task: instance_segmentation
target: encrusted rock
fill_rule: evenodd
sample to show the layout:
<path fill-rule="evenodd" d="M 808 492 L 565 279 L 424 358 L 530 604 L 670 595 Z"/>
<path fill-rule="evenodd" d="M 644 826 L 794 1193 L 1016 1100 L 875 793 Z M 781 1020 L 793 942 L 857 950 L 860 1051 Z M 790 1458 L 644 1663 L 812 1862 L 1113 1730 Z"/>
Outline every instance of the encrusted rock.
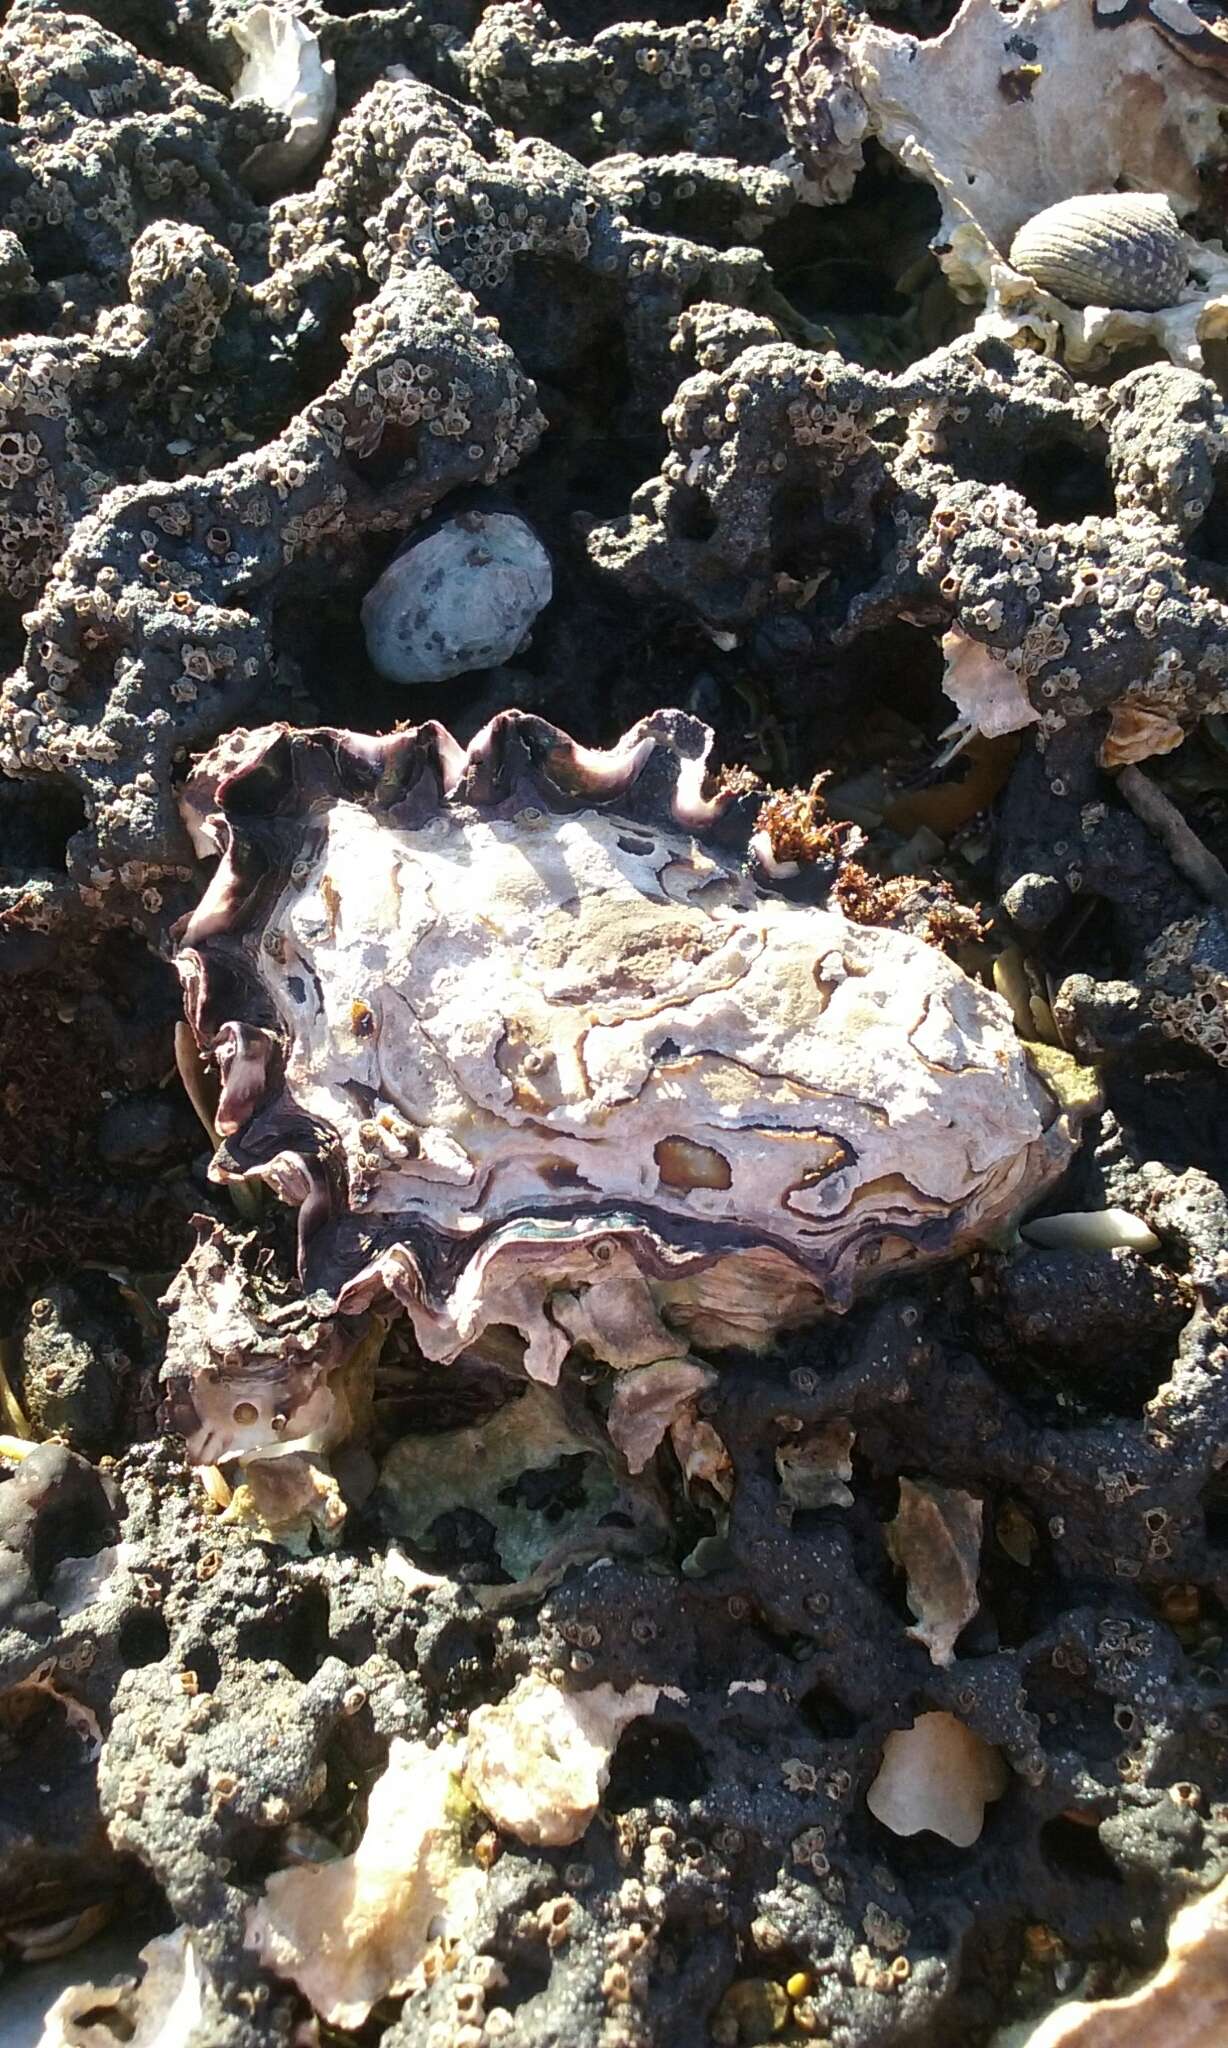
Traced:
<path fill-rule="evenodd" d="M 131 1372 L 131 1362 L 110 1339 L 108 1326 L 70 1286 L 53 1282 L 29 1305 L 19 1336 L 17 1390 L 28 1417 L 39 1435 L 58 1435 L 74 1449 L 95 1455 L 114 1448 L 113 1435 L 118 1417 L 124 1376 Z"/>

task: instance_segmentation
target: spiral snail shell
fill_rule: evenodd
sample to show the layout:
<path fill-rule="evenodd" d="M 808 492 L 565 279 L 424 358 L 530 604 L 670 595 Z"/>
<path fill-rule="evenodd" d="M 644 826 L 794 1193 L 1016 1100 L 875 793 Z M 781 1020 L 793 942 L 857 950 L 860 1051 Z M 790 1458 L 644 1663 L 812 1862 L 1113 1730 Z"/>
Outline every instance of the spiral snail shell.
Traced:
<path fill-rule="evenodd" d="M 1176 302 L 1187 273 L 1186 241 L 1169 201 L 1163 194 L 1106 193 L 1074 197 L 1046 208 L 1024 224 L 1015 235 L 1008 258 L 1012 266 L 1070 305 L 1156 311 Z"/>

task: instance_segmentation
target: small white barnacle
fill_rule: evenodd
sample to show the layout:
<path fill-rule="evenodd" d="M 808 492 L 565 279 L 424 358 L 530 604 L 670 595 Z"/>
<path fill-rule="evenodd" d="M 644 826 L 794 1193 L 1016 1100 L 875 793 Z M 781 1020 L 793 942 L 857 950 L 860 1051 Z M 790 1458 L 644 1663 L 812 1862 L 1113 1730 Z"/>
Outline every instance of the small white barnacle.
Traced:
<path fill-rule="evenodd" d="M 1044 209 L 1024 224 L 1015 235 L 1008 255 L 1011 266 L 1069 305 L 1131 310 L 1161 310 L 1177 302 L 1188 271 L 1187 242 L 1167 197 L 1163 194 L 1103 193 L 1073 197 Z"/>

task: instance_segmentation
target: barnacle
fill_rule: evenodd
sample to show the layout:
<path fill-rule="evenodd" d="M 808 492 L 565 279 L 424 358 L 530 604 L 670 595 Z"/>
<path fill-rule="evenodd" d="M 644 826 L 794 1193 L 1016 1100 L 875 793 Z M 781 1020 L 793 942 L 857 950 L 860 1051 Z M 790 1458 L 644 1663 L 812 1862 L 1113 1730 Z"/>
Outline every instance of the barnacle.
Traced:
<path fill-rule="evenodd" d="M 797 893 L 822 888 L 820 870 L 783 871 L 753 829 L 759 798 L 707 786 L 708 729 L 676 712 L 657 712 L 606 753 L 582 748 L 539 718 L 503 713 L 464 751 L 435 724 L 381 737 L 277 726 L 231 736 L 199 765 L 183 801 L 198 846 L 222 854 L 210 887 L 184 929 L 178 959 L 191 1031 L 221 1076 L 215 1180 L 263 1182 L 299 1210 L 300 1280 L 340 1316 L 397 1303 L 428 1358 L 451 1361 L 498 1325 L 520 1333 L 528 1375 L 552 1383 L 574 1344 L 617 1368 L 647 1365 L 700 1348 L 760 1344 L 827 1307 L 844 1310 L 865 1281 L 984 1238 L 1024 1205 L 1070 1154 L 1070 1124 L 1016 1041 L 1005 1008 L 936 950 L 900 932 L 856 924 Z M 202 1390 L 197 1342 L 171 1340 L 168 1370 L 177 1420 L 197 1455 L 256 1454 L 274 1420 L 282 1449 L 323 1420 L 319 1370 L 338 1366 L 313 1326 L 280 1376 L 266 1323 L 256 1372 L 242 1338 L 207 1352 L 217 1378 Z M 189 1277 L 176 1290 L 178 1318 L 191 1321 L 200 1285 Z M 228 1283 L 201 1270 L 217 1298 Z"/>

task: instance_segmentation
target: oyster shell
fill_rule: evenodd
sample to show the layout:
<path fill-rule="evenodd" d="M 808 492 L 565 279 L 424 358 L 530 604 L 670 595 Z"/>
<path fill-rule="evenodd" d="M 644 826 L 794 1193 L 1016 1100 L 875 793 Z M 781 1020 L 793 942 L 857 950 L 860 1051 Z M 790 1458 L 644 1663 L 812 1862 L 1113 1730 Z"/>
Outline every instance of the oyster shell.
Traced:
<path fill-rule="evenodd" d="M 230 25 L 230 35 L 242 53 L 243 63 L 232 90 L 233 103 L 260 102 L 281 115 L 288 125 L 283 139 L 259 146 L 244 163 L 244 173 L 255 188 L 274 191 L 295 178 L 316 156 L 326 140 L 336 108 L 337 95 L 334 62 L 322 60 L 318 39 L 291 8 L 256 4 Z"/>
<path fill-rule="evenodd" d="M 552 1382 L 573 1344 L 620 1368 L 679 1357 L 688 1346 L 759 1345 L 902 1265 L 950 1253 L 998 1229 L 1070 1156 L 1070 1125 L 1015 1037 L 1006 1007 L 939 952 L 899 932 L 855 925 L 797 892 L 819 893 L 819 871 L 772 882 L 770 854 L 753 830 L 759 798 L 708 792 L 708 729 L 676 712 L 655 713 L 607 753 L 585 749 L 542 720 L 513 712 L 498 716 L 465 752 L 436 724 L 376 737 L 278 726 L 231 735 L 198 765 L 183 800 L 199 848 L 222 856 L 177 954 L 188 1020 L 202 1055 L 222 1072 L 214 1179 L 263 1182 L 299 1209 L 301 1281 L 344 1314 L 396 1302 L 428 1357 L 449 1361 L 497 1324 L 520 1332 L 528 1374 Z M 191 1437 L 191 1345 L 171 1345 L 177 1414 Z M 212 1458 L 220 1456 L 215 1387 L 210 1393 Z M 250 1386 L 244 1386 L 245 1452 L 252 1456 Z M 298 1433 L 278 1404 L 281 1445 Z M 279 1390 L 262 1382 L 261 1413 Z"/>

